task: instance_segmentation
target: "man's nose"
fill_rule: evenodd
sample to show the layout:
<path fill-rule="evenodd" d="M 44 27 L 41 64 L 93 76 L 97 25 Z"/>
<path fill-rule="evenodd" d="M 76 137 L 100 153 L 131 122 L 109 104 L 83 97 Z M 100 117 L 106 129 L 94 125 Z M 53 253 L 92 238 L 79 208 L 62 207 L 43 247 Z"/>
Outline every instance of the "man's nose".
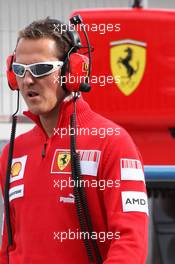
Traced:
<path fill-rule="evenodd" d="M 23 78 L 23 84 L 26 85 L 32 85 L 35 81 L 35 77 L 33 77 L 31 73 L 30 73 L 27 69 Z"/>

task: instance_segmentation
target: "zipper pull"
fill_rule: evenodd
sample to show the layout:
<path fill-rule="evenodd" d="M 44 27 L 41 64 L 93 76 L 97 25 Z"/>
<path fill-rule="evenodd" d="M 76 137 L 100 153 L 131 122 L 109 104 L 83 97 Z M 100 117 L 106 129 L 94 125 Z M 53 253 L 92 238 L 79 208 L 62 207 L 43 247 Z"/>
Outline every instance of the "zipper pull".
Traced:
<path fill-rule="evenodd" d="M 46 144 L 45 142 L 44 147 L 42 150 L 42 157 L 43 159 L 46 155 L 47 142 Z"/>

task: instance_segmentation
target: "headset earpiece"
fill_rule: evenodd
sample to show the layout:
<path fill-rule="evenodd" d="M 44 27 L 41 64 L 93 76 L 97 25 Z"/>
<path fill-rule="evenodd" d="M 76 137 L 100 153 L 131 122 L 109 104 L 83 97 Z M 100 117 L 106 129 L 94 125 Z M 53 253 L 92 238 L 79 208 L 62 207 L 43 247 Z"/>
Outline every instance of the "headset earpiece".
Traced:
<path fill-rule="evenodd" d="M 8 79 L 8 84 L 11 90 L 18 90 L 18 83 L 17 85 L 16 77 L 12 69 L 12 64 L 15 59 L 15 55 L 13 54 L 11 55 L 9 55 L 6 61 L 7 71 L 6 69 L 7 81 Z"/>
<path fill-rule="evenodd" d="M 70 27 L 69 26 L 67 32 L 70 38 L 72 43 L 72 47 L 70 51 L 68 53 L 67 57 L 66 57 L 64 66 L 62 70 L 62 77 L 64 81 L 62 84 L 63 88 L 68 90 L 70 92 L 75 92 L 79 91 L 86 92 L 90 91 L 91 88 L 89 83 L 90 73 L 89 66 L 90 60 L 91 59 L 86 56 L 79 53 L 77 51 L 82 48 L 82 44 L 80 38 L 80 37 L 77 31 Z M 77 22 L 82 23 L 82 19 L 78 20 L 76 19 L 80 16 L 76 16 L 70 19 L 71 23 L 75 22 L 74 24 L 76 26 Z M 90 46 L 88 50 L 89 57 L 90 57 Z M 74 22 L 73 18 L 76 18 Z"/>
<path fill-rule="evenodd" d="M 81 87 L 81 91 L 84 91 L 82 86 L 80 85 L 87 83 L 88 81 L 88 73 L 89 61 L 88 57 L 85 56 L 78 53 L 71 53 L 69 57 L 67 62 L 65 62 L 64 71 L 62 77 L 62 82 L 63 88 L 65 84 L 67 90 L 70 92 L 76 92 L 80 90 Z"/>

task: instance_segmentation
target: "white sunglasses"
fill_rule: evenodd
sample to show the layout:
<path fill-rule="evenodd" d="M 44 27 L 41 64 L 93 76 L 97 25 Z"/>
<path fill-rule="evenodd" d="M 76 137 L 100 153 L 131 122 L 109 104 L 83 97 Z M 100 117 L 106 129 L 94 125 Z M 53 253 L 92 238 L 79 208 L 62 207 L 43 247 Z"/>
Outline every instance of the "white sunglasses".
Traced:
<path fill-rule="evenodd" d="M 31 73 L 33 77 L 41 77 L 49 74 L 53 72 L 59 68 L 57 67 L 62 67 L 64 63 L 63 61 L 49 61 L 45 62 L 40 62 L 27 65 L 14 62 L 12 65 L 13 72 L 18 76 L 22 78 L 25 74 L 27 70 Z"/>

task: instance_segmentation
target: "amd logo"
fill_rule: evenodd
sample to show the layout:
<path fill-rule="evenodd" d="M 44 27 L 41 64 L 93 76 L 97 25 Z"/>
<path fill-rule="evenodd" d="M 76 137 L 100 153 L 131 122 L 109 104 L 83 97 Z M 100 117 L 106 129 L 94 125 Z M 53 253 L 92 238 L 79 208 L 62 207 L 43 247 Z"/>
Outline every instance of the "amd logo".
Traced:
<path fill-rule="evenodd" d="M 126 192 L 122 192 L 122 202 L 123 212 L 143 212 L 147 214 L 148 214 L 148 207 L 147 196 L 145 192 L 129 191 L 124 191 Z"/>
<path fill-rule="evenodd" d="M 138 205 L 146 205 L 146 200 L 144 199 L 137 199 L 131 198 L 133 199 L 127 198 L 126 201 L 126 205 L 129 204 L 133 205 L 137 204 Z"/>

